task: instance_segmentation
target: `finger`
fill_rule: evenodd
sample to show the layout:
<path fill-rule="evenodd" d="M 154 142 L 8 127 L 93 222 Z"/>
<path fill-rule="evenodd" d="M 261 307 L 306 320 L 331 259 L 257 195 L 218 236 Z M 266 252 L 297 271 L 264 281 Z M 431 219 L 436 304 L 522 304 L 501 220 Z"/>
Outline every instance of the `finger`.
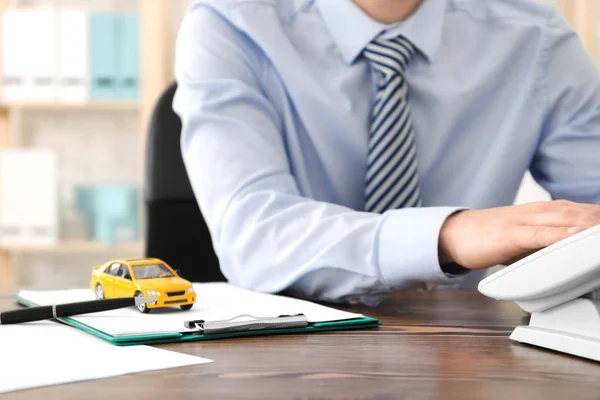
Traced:
<path fill-rule="evenodd" d="M 537 226 L 523 226 L 514 228 L 513 238 L 515 246 L 526 251 L 532 250 L 533 251 L 539 250 L 572 236 L 586 229 L 582 227 L 559 227 Z"/>
<path fill-rule="evenodd" d="M 600 224 L 600 214 L 593 213 L 583 210 L 575 208 L 566 208 L 547 212 L 527 215 L 522 221 L 523 225 L 554 227 L 582 227 L 589 228 Z"/>
<path fill-rule="evenodd" d="M 600 205 L 588 205 L 566 202 L 557 202 L 550 206 L 539 206 L 534 210 L 524 213 L 521 222 L 526 225 L 537 226 L 560 227 L 572 227 L 577 226 L 587 228 L 600 224 Z"/>
<path fill-rule="evenodd" d="M 596 215 L 600 215 L 600 204 L 582 203 L 565 200 L 556 200 L 550 202 L 554 207 L 563 208 L 567 207 L 574 208 Z"/>
<path fill-rule="evenodd" d="M 569 207 L 573 207 L 582 209 L 597 213 L 600 208 L 600 204 L 580 203 L 567 200 L 554 200 L 550 201 L 545 201 L 526 203 L 515 206 L 523 211 L 532 212 L 539 212 L 550 211 L 562 208 Z"/>

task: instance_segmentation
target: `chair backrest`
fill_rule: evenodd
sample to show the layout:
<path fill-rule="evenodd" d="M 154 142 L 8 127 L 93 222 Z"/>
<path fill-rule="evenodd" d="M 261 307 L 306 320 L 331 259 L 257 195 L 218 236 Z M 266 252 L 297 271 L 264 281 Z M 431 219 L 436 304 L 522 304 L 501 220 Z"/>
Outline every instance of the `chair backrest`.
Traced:
<path fill-rule="evenodd" d="M 181 122 L 171 107 L 176 88 L 174 82 L 161 96 L 155 105 L 149 125 L 146 145 L 144 189 L 145 223 L 145 256 L 160 258 L 179 271 L 184 278 L 194 282 L 224 281 L 212 244 L 211 237 L 192 190 L 182 158 L 180 146 Z"/>

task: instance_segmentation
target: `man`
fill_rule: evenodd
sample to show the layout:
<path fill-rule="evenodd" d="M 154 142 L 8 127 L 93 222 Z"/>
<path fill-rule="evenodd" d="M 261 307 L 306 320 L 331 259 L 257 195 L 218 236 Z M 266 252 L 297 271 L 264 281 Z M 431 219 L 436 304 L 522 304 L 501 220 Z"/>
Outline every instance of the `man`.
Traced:
<path fill-rule="evenodd" d="M 194 191 L 210 229 L 223 272 L 232 283 L 264 292 L 287 291 L 317 300 L 376 304 L 393 291 L 432 284 L 451 285 L 468 278 L 476 284 L 485 268 L 510 262 L 600 223 L 600 87 L 599 75 L 578 39 L 557 12 L 548 6 L 525 0 L 206 0 L 193 3 L 181 26 L 176 50 L 176 76 L 179 86 L 173 106 L 183 122 L 182 152 Z M 559 201 L 510 207 L 526 170 Z"/>

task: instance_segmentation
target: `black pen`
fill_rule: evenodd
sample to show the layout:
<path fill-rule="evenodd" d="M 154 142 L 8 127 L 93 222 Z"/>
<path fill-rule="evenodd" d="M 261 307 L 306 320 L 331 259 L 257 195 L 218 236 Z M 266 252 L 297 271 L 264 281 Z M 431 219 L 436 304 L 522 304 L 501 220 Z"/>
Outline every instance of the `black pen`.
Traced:
<path fill-rule="evenodd" d="M 44 320 L 83 314 L 106 311 L 144 304 L 158 300 L 152 297 L 128 297 L 126 298 L 120 298 L 96 300 L 47 306 L 40 306 L 10 311 L 0 313 L 0 325 L 13 324 Z"/>

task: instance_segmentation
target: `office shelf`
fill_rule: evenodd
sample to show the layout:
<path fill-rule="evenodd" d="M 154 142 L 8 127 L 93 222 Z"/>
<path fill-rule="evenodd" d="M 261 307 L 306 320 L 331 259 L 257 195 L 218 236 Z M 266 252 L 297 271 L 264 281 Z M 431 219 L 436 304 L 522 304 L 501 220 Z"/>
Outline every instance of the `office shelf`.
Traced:
<path fill-rule="evenodd" d="M 143 251 L 143 241 L 138 241 L 125 243 L 107 244 L 90 240 L 61 240 L 57 245 L 45 246 L 19 246 L 9 247 L 1 250 L 9 251 L 13 254 L 55 254 L 100 253 L 107 252 L 114 253 L 118 255 L 128 254 L 132 256 L 141 256 Z"/>
<path fill-rule="evenodd" d="M 59 113 L 97 112 L 102 114 L 100 118 L 106 117 L 110 118 L 111 114 L 124 113 L 131 113 L 139 118 L 143 142 L 155 103 L 166 87 L 173 81 L 172 70 L 172 34 L 175 30 L 173 14 L 175 1 L 171 0 L 136 0 L 135 4 L 140 18 L 140 99 L 131 101 L 123 100 L 90 100 L 80 103 L 65 103 L 57 101 L 5 101 L 0 96 L 0 148 L 12 148 L 24 145 L 19 140 L 22 123 L 27 117 L 22 114 L 42 112 Z M 125 256 L 141 256 L 143 251 L 143 242 L 110 245 L 84 240 L 65 240 L 54 246 L 49 247 L 39 246 L 28 246 L 5 248 L 0 248 L 0 290 L 16 285 L 15 266 L 16 258 L 21 255 L 38 254 L 48 255 L 99 254 L 106 252 L 107 258 Z M 8 7 L 21 7 L 6 0 L 0 0 L 0 14 Z"/>
<path fill-rule="evenodd" d="M 140 103 L 136 101 L 129 101 L 110 100 L 106 101 L 91 101 L 78 103 L 56 102 L 6 102 L 0 103 L 0 109 L 11 111 L 62 111 L 108 111 L 112 112 L 119 111 L 139 111 Z"/>

